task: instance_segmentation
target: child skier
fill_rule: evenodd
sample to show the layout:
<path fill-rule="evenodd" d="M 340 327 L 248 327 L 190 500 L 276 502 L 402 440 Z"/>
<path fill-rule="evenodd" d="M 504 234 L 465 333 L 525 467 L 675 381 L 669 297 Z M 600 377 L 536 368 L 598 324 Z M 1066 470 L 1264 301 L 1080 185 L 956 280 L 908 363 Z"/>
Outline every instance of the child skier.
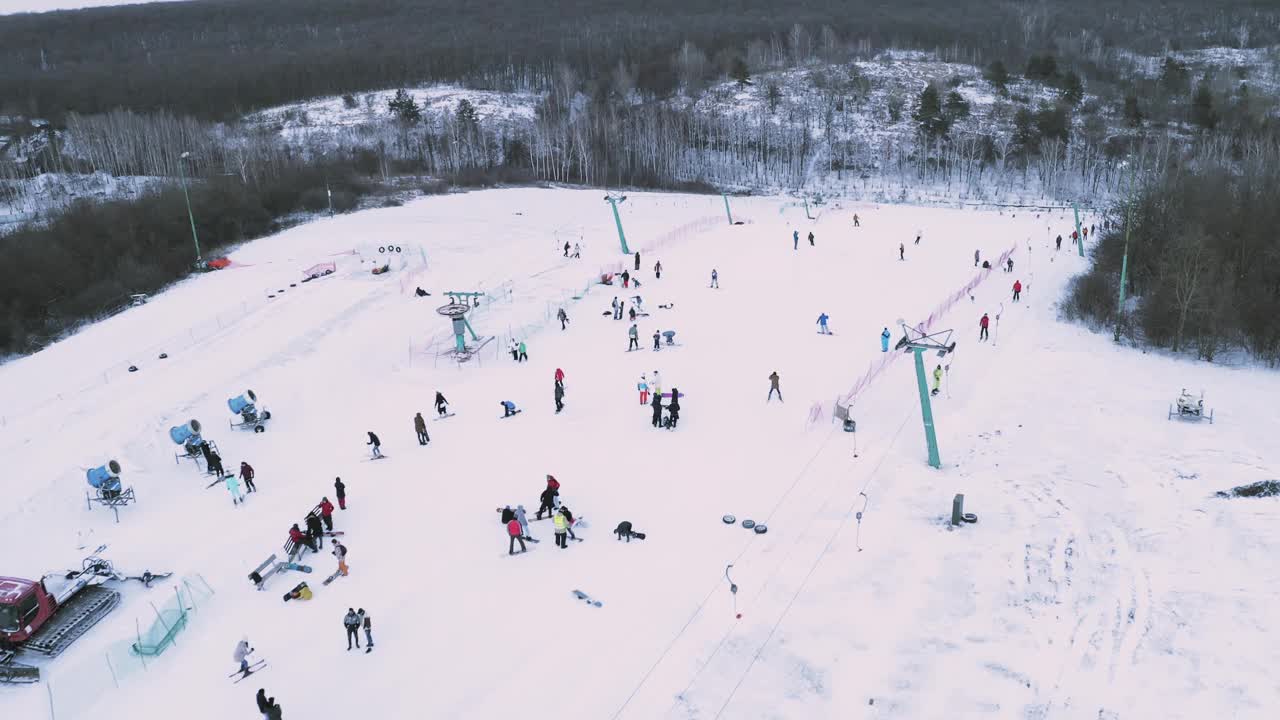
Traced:
<path fill-rule="evenodd" d="M 890 332 L 887 327 L 885 327 L 880 337 L 881 337 L 882 352 L 887 352 L 889 348 L 889 343 L 891 336 Z"/>
<path fill-rule="evenodd" d="M 767 402 L 771 401 L 774 393 L 776 392 L 781 402 L 783 399 L 780 391 L 779 382 L 780 378 L 777 372 L 774 370 L 768 378 L 770 381 L 770 389 Z"/>
<path fill-rule="evenodd" d="M 246 487 L 248 493 L 256 492 L 256 487 L 254 483 L 255 471 L 248 463 L 242 461 L 240 468 L 240 476 Z"/>
<path fill-rule="evenodd" d="M 417 412 L 414 418 L 414 424 L 415 430 L 419 444 L 423 446 L 427 445 L 430 440 L 425 424 L 425 420 L 421 412 Z"/>
<path fill-rule="evenodd" d="M 241 492 L 239 481 L 235 475 L 231 474 L 227 474 L 225 478 L 225 482 L 227 489 L 233 500 L 233 506 L 238 505 L 244 501 L 244 496 Z"/>
<path fill-rule="evenodd" d="M 637 390 L 639 391 L 640 399 L 640 404 L 644 405 L 648 403 L 649 388 L 646 376 L 642 374 L 637 385 Z"/>
<path fill-rule="evenodd" d="M 940 385 L 943 375 L 943 370 L 941 365 L 939 363 L 933 372 L 934 384 L 931 394 L 935 396 L 939 393 Z"/>
<path fill-rule="evenodd" d="M 250 655 L 254 652 L 254 648 L 251 647 L 246 637 L 242 637 L 237 644 L 233 654 L 233 659 L 239 664 L 239 672 L 246 677 L 251 673 L 249 669 L 250 662 Z"/>
<path fill-rule="evenodd" d="M 380 449 L 380 441 L 376 434 L 369 430 L 367 433 L 369 440 L 365 445 L 372 446 L 372 457 L 376 459 L 382 456 Z"/>

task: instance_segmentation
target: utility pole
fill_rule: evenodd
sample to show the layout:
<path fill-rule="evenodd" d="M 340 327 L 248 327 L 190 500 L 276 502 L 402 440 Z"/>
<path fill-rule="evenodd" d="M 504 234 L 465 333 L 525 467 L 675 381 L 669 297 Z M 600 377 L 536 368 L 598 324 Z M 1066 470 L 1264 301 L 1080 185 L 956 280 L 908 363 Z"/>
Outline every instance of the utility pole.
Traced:
<path fill-rule="evenodd" d="M 190 152 L 183 152 L 180 156 L 179 168 L 181 181 L 184 193 L 190 224 L 196 256 L 196 266 L 200 267 L 202 263 L 202 254 L 200 248 L 197 231 L 189 195 L 185 173 L 185 163 L 180 161 L 190 158 Z"/>
<path fill-rule="evenodd" d="M 621 246 L 621 252 L 625 255 L 632 255 L 627 244 L 618 209 L 618 205 L 626 201 L 626 196 L 617 197 L 607 194 L 604 199 L 610 203 L 613 213 Z"/>

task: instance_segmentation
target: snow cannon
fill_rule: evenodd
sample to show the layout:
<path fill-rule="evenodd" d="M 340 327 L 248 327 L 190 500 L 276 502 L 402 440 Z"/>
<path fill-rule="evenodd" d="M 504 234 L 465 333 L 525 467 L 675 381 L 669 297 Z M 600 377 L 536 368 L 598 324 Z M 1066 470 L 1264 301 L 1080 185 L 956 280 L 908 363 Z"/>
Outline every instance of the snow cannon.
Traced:
<path fill-rule="evenodd" d="M 170 427 L 169 436 L 175 444 L 183 446 L 188 456 L 196 456 L 200 454 L 200 448 L 205 442 L 200 434 L 202 427 L 198 420 L 192 419 L 187 424 Z"/>
<path fill-rule="evenodd" d="M 115 460 L 111 460 L 107 463 L 91 469 L 86 472 L 86 477 L 89 485 L 105 493 L 118 493 L 122 490 L 119 476 L 122 466 Z"/>
<path fill-rule="evenodd" d="M 271 418 L 270 412 L 264 409 L 260 410 L 257 405 L 258 399 L 255 393 L 250 389 L 240 395 L 227 400 L 228 406 L 232 413 L 240 416 L 241 422 L 231 420 L 231 428 L 252 429 L 256 433 L 265 432 L 265 422 Z"/>

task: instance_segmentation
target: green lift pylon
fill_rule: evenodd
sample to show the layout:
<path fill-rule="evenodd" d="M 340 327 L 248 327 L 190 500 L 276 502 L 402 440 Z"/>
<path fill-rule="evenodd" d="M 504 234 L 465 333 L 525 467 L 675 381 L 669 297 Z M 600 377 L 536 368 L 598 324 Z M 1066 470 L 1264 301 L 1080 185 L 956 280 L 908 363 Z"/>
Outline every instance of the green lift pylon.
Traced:
<path fill-rule="evenodd" d="M 733 225 L 733 220 L 731 212 L 730 207 L 729 201 L 726 193 L 721 193 L 724 201 L 727 218 L 730 225 Z"/>
<path fill-rule="evenodd" d="M 625 255 L 631 255 L 625 236 L 618 209 L 618 205 L 626 201 L 626 196 L 615 197 L 612 195 L 606 195 L 604 199 L 611 204 L 621 246 L 621 252 Z"/>
<path fill-rule="evenodd" d="M 1073 201 L 1073 208 L 1076 232 L 1078 255 L 1083 258 L 1085 255 L 1083 247 L 1084 237 L 1081 231 L 1082 228 L 1079 215 L 1078 207 Z"/>
<path fill-rule="evenodd" d="M 941 464 L 935 429 L 927 378 L 923 358 L 924 353 L 930 351 L 937 352 L 940 358 L 955 351 L 956 342 L 949 342 L 953 330 L 947 330 L 932 334 L 927 334 L 922 331 L 909 328 L 905 323 L 900 323 L 903 329 L 903 336 L 894 349 L 913 352 L 918 385 L 922 415 L 928 454 L 928 464 L 934 468 L 940 468 Z"/>

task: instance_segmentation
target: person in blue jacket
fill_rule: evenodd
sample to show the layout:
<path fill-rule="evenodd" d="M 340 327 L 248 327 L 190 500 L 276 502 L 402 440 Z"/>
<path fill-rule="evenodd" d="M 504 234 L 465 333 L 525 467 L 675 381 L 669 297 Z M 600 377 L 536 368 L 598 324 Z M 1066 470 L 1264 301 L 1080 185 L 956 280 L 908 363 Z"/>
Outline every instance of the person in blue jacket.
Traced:
<path fill-rule="evenodd" d="M 798 230 L 793 230 L 793 250 L 798 250 L 798 243 L 799 237 Z"/>
<path fill-rule="evenodd" d="M 504 409 L 504 413 L 503 417 L 507 417 L 517 413 L 516 406 L 513 402 L 506 400 L 500 402 Z"/>
<path fill-rule="evenodd" d="M 829 316 L 825 313 L 821 313 L 816 323 L 820 326 L 819 333 L 822 334 L 832 334 L 828 327 Z"/>
<path fill-rule="evenodd" d="M 889 348 L 889 343 L 891 336 L 890 332 L 886 326 L 881 335 L 882 352 L 887 352 Z"/>

